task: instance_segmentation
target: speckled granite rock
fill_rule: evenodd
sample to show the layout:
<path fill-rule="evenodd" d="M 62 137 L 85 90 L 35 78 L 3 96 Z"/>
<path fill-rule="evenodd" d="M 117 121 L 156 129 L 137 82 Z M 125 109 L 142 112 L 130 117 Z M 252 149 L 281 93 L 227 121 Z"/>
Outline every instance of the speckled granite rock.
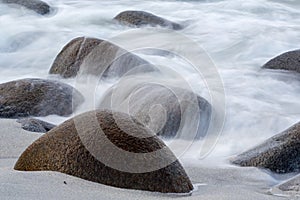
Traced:
<path fill-rule="evenodd" d="M 272 171 L 277 173 L 281 173 L 300 172 L 300 123 L 298 123 L 293 126 L 285 131 L 269 139 L 262 144 L 238 156 L 232 160 L 232 163 L 243 166 L 252 166 L 270 169 Z"/>
<path fill-rule="evenodd" d="M 47 122 L 40 120 L 32 118 L 25 118 L 21 119 L 18 119 L 17 122 L 20 123 L 23 129 L 26 130 L 30 132 L 34 132 L 45 133 L 56 127 L 56 126 Z"/>
<path fill-rule="evenodd" d="M 123 24 L 133 26 L 140 27 L 144 25 L 155 26 L 159 26 L 168 28 L 172 29 L 177 30 L 183 29 L 183 27 L 179 24 L 165 19 L 157 16 L 151 13 L 143 11 L 125 11 L 120 13 L 114 18 L 114 19 Z"/>
<path fill-rule="evenodd" d="M 85 74 L 97 76 L 108 77 L 116 77 L 121 76 L 130 71 L 134 72 L 135 71 L 146 72 L 155 70 L 153 66 L 146 61 L 137 56 L 132 53 L 128 52 L 120 47 L 107 41 L 102 40 L 94 38 L 79 37 L 74 39 L 67 44 L 61 51 L 57 56 L 49 72 L 51 74 L 58 74 L 65 78 L 71 78 L 76 76 L 79 74 Z"/>
<path fill-rule="evenodd" d="M 15 118 L 31 116 L 45 116 L 53 114 L 64 116 L 70 115 L 73 111 L 79 104 L 83 102 L 83 97 L 77 90 L 70 86 L 56 81 L 39 79 L 23 79 L 0 84 L 0 117 L 5 118 Z"/>
<path fill-rule="evenodd" d="M 34 11 L 39 14 L 44 15 L 50 13 L 50 6 L 46 3 L 42 1 L 38 0 L 0 0 L 0 2 L 8 4 L 14 4 L 19 5 L 25 7 L 30 10 Z"/>
<path fill-rule="evenodd" d="M 293 71 L 300 73 L 300 50 L 296 50 L 294 51 L 290 51 L 282 54 L 272 59 L 266 63 L 263 67 L 263 68 L 274 69 L 286 70 Z"/>
<path fill-rule="evenodd" d="M 26 149 L 17 162 L 15 166 L 15 170 L 28 171 L 56 171 L 79 177 L 83 179 L 108 185 L 123 188 L 153 191 L 168 193 L 187 193 L 191 191 L 193 187 L 183 168 L 171 151 L 165 145 L 165 144 L 141 124 L 131 117 L 125 114 L 99 110 L 85 113 L 67 121 L 45 134 Z M 168 160 L 174 160 L 170 164 L 164 167 L 153 171 L 138 173 L 140 168 L 154 165 L 153 160 L 157 159 L 161 162 Z M 103 163 L 97 158 L 106 159 L 121 164 L 126 169 L 136 171 L 137 173 L 122 171 L 110 167 L 107 163 Z M 113 151 L 114 148 L 127 152 L 133 153 L 134 157 L 130 156 L 131 162 L 123 162 L 124 154 Z M 164 153 L 152 154 L 162 149 Z M 137 164 L 137 168 L 131 169 L 132 164 Z M 102 129 L 104 134 L 100 134 Z M 152 156 L 147 156 L 150 152 Z M 92 150 L 92 153 L 86 149 Z"/>

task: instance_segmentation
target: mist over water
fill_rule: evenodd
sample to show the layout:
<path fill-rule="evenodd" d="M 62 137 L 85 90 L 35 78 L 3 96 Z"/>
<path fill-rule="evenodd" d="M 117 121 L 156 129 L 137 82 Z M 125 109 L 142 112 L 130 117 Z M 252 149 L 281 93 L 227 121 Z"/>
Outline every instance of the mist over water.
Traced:
<path fill-rule="evenodd" d="M 108 39 L 130 29 L 113 22 L 113 17 L 125 10 L 142 10 L 147 11 L 182 24 L 186 27 L 178 32 L 193 40 L 207 52 L 216 66 L 223 81 L 226 97 L 226 116 L 223 131 L 214 151 L 205 159 L 213 162 L 223 160 L 256 145 L 273 135 L 282 131 L 300 120 L 300 114 L 298 110 L 300 106 L 300 79 L 298 75 L 293 73 L 280 71 L 262 70 L 261 66 L 271 58 L 283 52 L 299 48 L 300 40 L 300 2 L 296 0 L 275 1 L 259 0 L 218 0 L 194 1 L 190 0 L 182 1 L 142 1 L 138 0 L 92 1 L 67 0 L 59 1 L 53 0 L 47 1 L 55 10 L 48 16 L 40 16 L 25 9 L 20 10 L 10 6 L 0 4 L 0 83 L 23 78 L 47 78 L 50 67 L 56 56 L 65 44 L 77 36 L 88 36 L 103 39 Z M 154 64 L 170 67 L 186 78 L 198 94 L 209 100 L 209 95 L 203 80 L 191 69 L 191 65 L 176 56 L 167 56 L 153 55 L 141 52 L 136 52 L 140 56 Z M 200 142 L 196 142 L 182 157 L 184 163 L 210 163 L 198 159 Z M 96 99 L 100 99 L 107 89 L 115 83 L 118 79 L 108 80 L 97 88 L 97 94 Z M 42 118 L 58 124 L 66 119 L 54 115 Z M 82 112 L 88 109 L 90 105 L 87 101 L 78 112 Z M 61 79 L 61 81 L 74 85 L 75 80 L 67 80 Z"/>

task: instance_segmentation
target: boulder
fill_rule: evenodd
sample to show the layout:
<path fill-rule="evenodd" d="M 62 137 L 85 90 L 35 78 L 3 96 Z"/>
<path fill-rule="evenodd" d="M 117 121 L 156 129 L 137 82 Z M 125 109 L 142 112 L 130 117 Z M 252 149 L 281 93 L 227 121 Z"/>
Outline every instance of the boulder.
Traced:
<path fill-rule="evenodd" d="M 14 169 L 24 171 L 57 171 L 81 178 L 86 180 L 108 185 L 122 188 L 153 191 L 165 193 L 187 193 L 191 191 L 193 187 L 183 168 L 169 148 L 148 129 L 131 117 L 125 114 L 105 110 L 89 111 L 63 123 L 50 131 L 37 140 L 25 150 L 16 163 Z M 166 161 L 170 163 L 157 169 L 145 171 L 149 166 L 150 168 L 157 163 Z"/>
<path fill-rule="evenodd" d="M 73 111 L 79 104 L 83 102 L 83 96 L 76 90 L 72 87 L 68 85 L 55 81 L 46 80 L 38 79 L 21 79 L 23 80 L 18 80 L 0 84 L 0 117 L 5 118 L 15 118 L 31 116 L 41 116 L 54 115 L 66 116 L 72 114 Z"/>
<path fill-rule="evenodd" d="M 299 196 L 300 194 L 300 175 L 297 176 L 292 178 L 277 186 L 275 187 L 278 188 L 280 190 L 285 192 L 298 193 Z"/>
<path fill-rule="evenodd" d="M 135 84 L 133 79 L 128 79 L 128 82 L 122 82 L 123 88 L 116 89 L 115 87 L 111 88 L 104 96 L 99 105 L 99 108 L 111 108 L 118 111 L 126 112 L 133 116 L 159 136 L 163 138 L 171 138 L 178 137 L 182 139 L 197 139 L 205 137 L 210 124 L 212 107 L 209 102 L 203 98 L 188 90 L 175 87 L 167 87 L 156 84 L 152 84 L 148 83 L 144 84 Z"/>
<path fill-rule="evenodd" d="M 274 69 L 285 70 L 294 71 L 300 73 L 300 50 L 296 50 L 294 51 L 290 51 L 282 54 L 272 59 L 266 63 L 263 67 L 263 68 Z"/>
<path fill-rule="evenodd" d="M 270 169 L 272 171 L 277 173 L 281 173 L 300 172 L 300 123 L 295 124 L 295 125 L 281 133 L 269 139 L 262 144 L 238 156 L 232 160 L 232 163 L 237 165 L 244 166 L 251 166 Z"/>
<path fill-rule="evenodd" d="M 46 3 L 42 1 L 38 0 L 0 0 L 0 2 L 8 4 L 14 4 L 22 6 L 30 10 L 34 11 L 39 14 L 44 15 L 50 13 L 50 6 Z"/>
<path fill-rule="evenodd" d="M 148 12 L 142 11 L 125 11 L 120 13 L 114 18 L 114 19 L 121 23 L 122 24 L 132 26 L 139 27 L 147 25 L 155 27 L 155 26 L 159 26 L 172 29 L 175 30 L 179 30 L 184 28 L 180 25 L 181 24 L 175 23 L 160 17 Z"/>
<path fill-rule="evenodd" d="M 97 76 L 108 77 L 116 77 L 121 76 L 130 71 L 134 73 L 135 72 L 142 72 L 155 71 L 154 67 L 146 61 L 135 55 L 110 42 L 94 38 L 79 37 L 74 39 L 67 44 L 61 51 L 56 58 L 49 72 L 51 74 L 58 74 L 65 78 L 71 78 L 77 76 L 77 74 L 88 74 Z"/>
<path fill-rule="evenodd" d="M 17 122 L 21 124 L 22 128 L 23 129 L 30 132 L 34 132 L 45 133 L 56 127 L 56 126 L 47 122 L 40 120 L 32 118 L 24 118 L 22 119 L 18 119 Z"/>

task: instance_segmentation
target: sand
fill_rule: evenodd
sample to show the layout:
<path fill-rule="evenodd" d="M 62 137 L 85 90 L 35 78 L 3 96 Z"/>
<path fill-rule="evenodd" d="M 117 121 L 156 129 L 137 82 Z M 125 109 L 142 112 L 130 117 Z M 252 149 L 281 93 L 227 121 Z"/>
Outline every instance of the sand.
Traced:
<path fill-rule="evenodd" d="M 204 164 L 200 166 L 194 166 L 183 164 L 187 172 L 196 188 L 191 195 L 180 196 L 172 194 L 163 194 L 151 192 L 121 189 L 87 181 L 74 177 L 55 172 L 21 172 L 13 170 L 14 165 L 21 153 L 36 139 L 42 134 L 28 132 L 21 129 L 20 125 L 13 120 L 0 120 L 0 194 L 0 200 L 17 199 L 27 200 L 38 199 L 61 199 L 81 199 L 123 199 L 172 199 L 176 198 L 189 199 L 221 200 L 262 199 L 290 199 L 292 198 L 272 195 L 269 190 L 279 182 L 264 171 L 254 168 L 242 168 L 231 166 L 223 166 L 209 167 Z"/>

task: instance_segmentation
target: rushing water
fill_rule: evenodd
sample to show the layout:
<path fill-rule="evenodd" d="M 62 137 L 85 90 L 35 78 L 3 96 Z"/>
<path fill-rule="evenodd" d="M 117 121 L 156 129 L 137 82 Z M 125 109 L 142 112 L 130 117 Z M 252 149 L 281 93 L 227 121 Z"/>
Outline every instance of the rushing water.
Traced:
<path fill-rule="evenodd" d="M 272 0 L 207 0 L 165 1 L 115 0 L 111 1 L 103 0 L 99 1 L 93 0 L 49 0 L 48 2 L 54 9 L 50 16 L 40 16 L 30 11 L 24 9 L 20 10 L 0 3 L 0 83 L 21 78 L 36 77 L 47 78 L 49 69 L 55 57 L 64 45 L 73 38 L 79 36 L 89 36 L 104 39 L 108 39 L 131 29 L 113 22 L 112 18 L 120 12 L 126 10 L 142 10 L 150 12 L 185 25 L 184 29 L 178 32 L 193 40 L 207 52 L 217 67 L 219 73 L 224 85 L 226 97 L 226 114 L 224 126 L 220 139 L 215 149 L 210 156 L 213 162 L 241 152 L 290 126 L 300 120 L 300 114 L 298 110 L 300 106 L 300 80 L 297 74 L 282 71 L 262 70 L 261 66 L 272 57 L 286 51 L 299 48 L 300 40 L 300 2 L 296 0 L 284 0 L 280 1 Z M 168 66 L 172 65 L 180 73 L 185 74 L 193 86 L 201 85 L 194 76 L 193 72 L 188 73 L 189 65 L 174 57 L 165 57 L 141 54 L 142 57 L 157 64 Z M 194 162 L 194 158 L 197 158 L 197 145 L 194 145 L 183 160 Z M 64 118 L 53 116 L 45 118 L 53 122 L 61 122 Z M 101 87 L 100 96 L 112 84 L 108 82 Z M 67 80 L 70 84 L 72 84 L 72 80 Z"/>

